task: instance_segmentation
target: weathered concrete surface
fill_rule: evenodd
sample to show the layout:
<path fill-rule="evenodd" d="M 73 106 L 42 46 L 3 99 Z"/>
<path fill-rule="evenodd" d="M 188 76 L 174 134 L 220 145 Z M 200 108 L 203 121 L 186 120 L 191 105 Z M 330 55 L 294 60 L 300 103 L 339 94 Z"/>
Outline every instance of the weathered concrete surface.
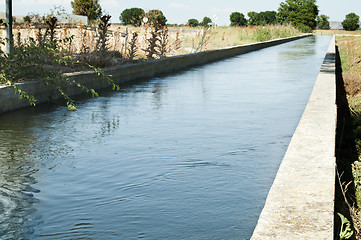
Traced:
<path fill-rule="evenodd" d="M 333 37 L 310 98 L 302 117 L 290 143 L 268 196 L 265 205 L 251 239 L 255 240 L 262 239 L 325 239 L 329 240 L 334 239 L 334 201 L 335 179 L 335 151 L 336 111 L 335 60 L 335 40 Z"/>
<path fill-rule="evenodd" d="M 309 34 L 300 36 L 274 40 L 263 42 L 207 51 L 194 54 L 183 55 L 160 59 L 137 64 L 123 65 L 104 69 L 106 73 L 112 75 L 112 79 L 116 80 L 118 84 L 139 79 L 149 78 L 161 74 L 184 69 L 229 57 L 246 53 L 288 42 L 310 36 Z M 22 90 L 36 97 L 38 103 L 53 101 L 63 98 L 54 87 L 46 85 L 39 81 L 37 82 L 29 82 L 20 84 Z M 18 96 L 14 94 L 14 90 L 4 86 L 0 88 L 0 114 L 6 112 L 29 106 L 29 103 L 24 99 L 18 99 Z M 83 84 L 88 87 L 96 90 L 109 87 L 108 82 L 97 78 L 95 73 L 88 71 L 80 72 L 66 74 L 69 78 Z M 84 91 L 75 86 L 68 86 L 62 86 L 66 93 L 70 96 L 81 94 Z"/>

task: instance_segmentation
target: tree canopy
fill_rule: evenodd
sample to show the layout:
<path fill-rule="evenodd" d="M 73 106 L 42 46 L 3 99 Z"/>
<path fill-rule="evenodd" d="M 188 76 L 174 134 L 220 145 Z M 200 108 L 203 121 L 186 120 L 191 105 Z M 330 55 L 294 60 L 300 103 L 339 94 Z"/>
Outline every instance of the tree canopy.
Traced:
<path fill-rule="evenodd" d="M 283 23 L 292 23 L 296 27 L 306 32 L 316 28 L 317 23 L 316 18 L 319 12 L 318 7 L 316 4 L 316 0 L 287 0 L 281 3 L 278 10 L 277 21 Z"/>
<path fill-rule="evenodd" d="M 232 26 L 243 26 L 247 25 L 247 21 L 244 15 L 244 14 L 237 12 L 232 12 L 230 16 L 231 27 Z"/>
<path fill-rule="evenodd" d="M 132 8 L 128 9 L 125 9 L 121 14 L 119 18 L 122 24 L 125 25 L 141 26 L 142 22 L 142 18 L 143 19 L 145 15 L 145 11 L 143 9 L 139 8 Z"/>
<path fill-rule="evenodd" d="M 274 11 L 267 11 L 258 13 L 252 11 L 247 14 L 249 18 L 248 23 L 248 25 L 261 25 L 274 24 L 276 21 L 276 17 L 277 13 Z"/>
<path fill-rule="evenodd" d="M 325 30 L 329 30 L 330 28 L 330 24 L 328 20 L 329 18 L 328 16 L 321 14 L 323 15 L 317 16 L 317 28 Z"/>
<path fill-rule="evenodd" d="M 188 21 L 188 25 L 191 27 L 197 27 L 199 25 L 199 21 L 196 19 L 189 19 Z"/>
<path fill-rule="evenodd" d="M 359 25 L 359 16 L 354 13 L 351 13 L 347 14 L 345 19 L 342 23 L 344 29 L 349 31 L 353 31 L 357 30 L 360 26 Z"/>
<path fill-rule="evenodd" d="M 167 20 L 162 11 L 157 9 L 153 9 L 155 10 L 150 10 L 146 15 L 148 18 L 148 22 L 153 23 L 158 23 L 162 25 L 162 26 L 166 25 Z"/>
<path fill-rule="evenodd" d="M 102 14 L 102 10 L 98 0 L 72 0 L 71 3 L 71 5 L 73 9 L 73 13 L 77 15 L 81 15 L 89 17 L 88 18 L 88 20 L 93 20 L 98 19 L 100 18 Z"/>
<path fill-rule="evenodd" d="M 205 16 L 202 21 L 201 24 L 202 26 L 206 27 L 210 24 L 208 23 L 212 23 L 212 22 L 211 18 L 210 18 L 206 16 Z"/>

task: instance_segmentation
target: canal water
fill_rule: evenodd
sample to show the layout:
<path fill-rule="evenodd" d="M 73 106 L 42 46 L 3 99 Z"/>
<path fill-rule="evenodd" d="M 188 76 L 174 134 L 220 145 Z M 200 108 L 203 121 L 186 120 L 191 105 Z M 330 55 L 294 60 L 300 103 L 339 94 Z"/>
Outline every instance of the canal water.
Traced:
<path fill-rule="evenodd" d="M 169 75 L 138 82 L 121 88 L 118 92 L 104 92 L 101 97 L 90 99 L 79 99 L 76 112 L 68 112 L 65 106 L 47 105 L 0 115 L 0 239 L 139 239 L 249 239 L 253 231 L 278 168 L 309 97 L 331 38 L 322 36 L 307 38 Z"/>

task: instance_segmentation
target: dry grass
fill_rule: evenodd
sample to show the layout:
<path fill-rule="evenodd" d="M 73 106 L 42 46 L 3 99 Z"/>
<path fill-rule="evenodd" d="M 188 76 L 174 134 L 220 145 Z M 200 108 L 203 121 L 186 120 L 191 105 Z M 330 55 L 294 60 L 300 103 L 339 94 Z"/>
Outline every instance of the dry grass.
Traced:
<path fill-rule="evenodd" d="M 223 27 L 211 28 L 207 30 L 203 28 L 177 27 L 170 27 L 168 33 L 168 43 L 167 52 L 162 56 L 171 56 L 183 54 L 194 53 L 196 50 L 201 51 L 246 44 L 261 41 L 298 35 L 301 33 L 289 25 L 284 26 L 278 25 L 274 26 L 256 27 Z M 142 60 L 146 59 L 146 54 L 143 49 L 147 49 L 148 40 L 151 35 L 151 29 L 148 27 L 138 27 L 111 25 L 108 32 L 107 50 L 113 54 L 107 54 L 106 58 L 110 65 L 131 62 L 134 60 Z M 104 56 L 98 57 L 92 53 L 96 52 L 99 39 L 99 29 L 95 26 L 85 26 L 82 25 L 74 27 L 57 27 L 55 33 L 55 39 L 64 39 L 73 36 L 71 43 L 63 46 L 70 54 L 81 55 L 93 64 L 98 65 L 97 61 L 104 60 Z M 37 39 L 39 35 L 44 35 L 45 31 L 45 25 L 40 31 L 37 27 L 31 26 L 22 26 L 14 29 L 15 45 L 25 41 L 30 38 Z M 137 44 L 138 50 L 132 59 L 128 61 L 129 52 L 131 44 Z M 136 43 L 131 43 L 133 33 L 137 33 L 138 37 Z M 0 29 L 0 36 L 4 35 L 3 29 Z M 102 63 L 101 66 L 107 66 L 107 64 Z"/>
<path fill-rule="evenodd" d="M 361 35 L 361 30 L 353 31 L 337 30 L 315 30 L 312 32 L 316 35 Z"/>
<path fill-rule="evenodd" d="M 342 69 L 343 71 L 343 76 L 345 84 L 347 94 L 351 96 L 357 96 L 361 94 L 361 40 L 361 36 L 337 36 L 337 44 L 339 48 Z"/>

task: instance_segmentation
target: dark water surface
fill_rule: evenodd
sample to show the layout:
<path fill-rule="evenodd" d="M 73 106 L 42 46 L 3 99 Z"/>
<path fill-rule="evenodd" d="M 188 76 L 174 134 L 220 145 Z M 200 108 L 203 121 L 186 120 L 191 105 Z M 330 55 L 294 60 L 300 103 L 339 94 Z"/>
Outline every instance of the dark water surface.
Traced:
<path fill-rule="evenodd" d="M 0 116 L 0 239 L 185 239 L 249 239 L 252 233 L 279 165 L 307 102 L 331 37 L 311 37 L 305 39 L 254 52 L 175 74 L 153 79 L 122 88 L 119 92 L 107 92 L 98 98 L 80 100 L 77 105 L 78 111 L 72 112 L 61 106 L 43 106 L 39 108 L 22 110 Z"/>

